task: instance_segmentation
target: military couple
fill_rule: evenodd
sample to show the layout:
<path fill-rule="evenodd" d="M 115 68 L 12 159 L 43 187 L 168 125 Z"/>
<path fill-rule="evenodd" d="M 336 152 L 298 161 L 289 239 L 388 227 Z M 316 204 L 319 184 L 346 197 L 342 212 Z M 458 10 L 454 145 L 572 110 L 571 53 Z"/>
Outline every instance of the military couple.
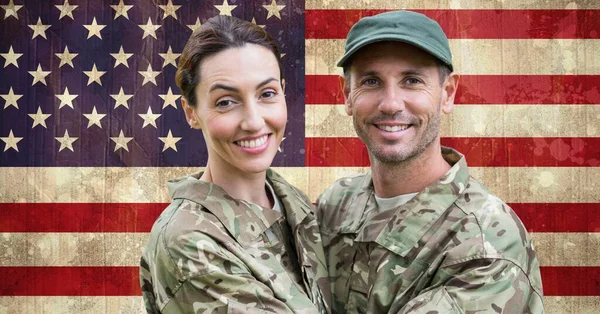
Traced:
<path fill-rule="evenodd" d="M 371 165 L 367 174 L 338 180 L 319 196 L 314 211 L 311 200 L 269 168 L 284 134 L 287 117 L 285 83 L 278 46 L 268 33 L 254 24 L 224 15 L 210 19 L 192 34 L 181 55 L 176 76 L 187 121 L 192 129 L 201 130 L 209 152 L 205 171 L 168 182 L 172 202 L 155 222 L 141 259 L 140 282 L 147 313 L 544 313 L 539 265 L 526 229 L 512 210 L 469 174 L 466 159 L 457 151 L 440 145 L 440 115 L 452 113 L 459 77 L 454 71 L 448 40 L 438 23 L 418 12 L 394 11 L 360 19 L 348 33 L 344 54 L 337 65 L 344 69 L 339 82 L 345 98 L 345 110 L 352 118 L 356 133 L 368 149 Z"/>

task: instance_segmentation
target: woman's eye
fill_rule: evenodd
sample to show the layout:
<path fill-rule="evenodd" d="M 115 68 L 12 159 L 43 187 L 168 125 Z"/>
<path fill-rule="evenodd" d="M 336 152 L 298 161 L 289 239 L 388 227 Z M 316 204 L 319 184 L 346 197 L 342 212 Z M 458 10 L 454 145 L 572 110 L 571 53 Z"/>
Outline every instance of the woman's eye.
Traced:
<path fill-rule="evenodd" d="M 273 91 L 266 91 L 261 94 L 262 99 L 263 98 L 271 98 L 275 96 L 277 94 Z"/>
<path fill-rule="evenodd" d="M 234 102 L 231 100 L 220 100 L 222 101 L 218 101 L 215 105 L 215 107 L 220 108 L 224 108 L 229 106 Z"/>

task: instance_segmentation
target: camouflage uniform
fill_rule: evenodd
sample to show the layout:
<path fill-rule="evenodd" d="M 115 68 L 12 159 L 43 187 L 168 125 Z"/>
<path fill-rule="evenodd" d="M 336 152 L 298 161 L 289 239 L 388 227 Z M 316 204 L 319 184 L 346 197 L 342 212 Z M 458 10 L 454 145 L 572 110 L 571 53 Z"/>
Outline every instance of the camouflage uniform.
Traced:
<path fill-rule="evenodd" d="M 329 313 L 330 294 L 322 243 L 309 199 L 273 171 L 267 170 L 267 177 L 280 201 L 285 217 L 280 213 L 245 201 L 233 199 L 218 186 L 198 180 L 200 174 L 185 177 L 169 182 L 168 187 L 173 201 L 155 222 L 141 259 L 140 282 L 147 312 L 153 313 Z"/>
<path fill-rule="evenodd" d="M 357 177 L 338 180 L 318 198 L 317 217 L 320 224 L 333 293 L 332 313 L 543 313 L 542 288 L 539 265 L 529 237 L 522 223 L 511 209 L 470 175 L 464 157 L 452 149 L 442 148 L 444 159 L 453 167 L 439 181 L 430 185 L 405 204 L 391 210 L 377 212 L 370 173 Z M 397 178 L 402 181 L 411 178 Z"/>

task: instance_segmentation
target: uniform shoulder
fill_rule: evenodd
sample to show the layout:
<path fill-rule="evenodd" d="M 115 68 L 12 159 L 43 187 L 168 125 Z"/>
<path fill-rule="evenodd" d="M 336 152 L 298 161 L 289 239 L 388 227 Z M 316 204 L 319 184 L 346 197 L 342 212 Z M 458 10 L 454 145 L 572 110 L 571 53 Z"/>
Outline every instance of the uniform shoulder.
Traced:
<path fill-rule="evenodd" d="M 362 215 L 362 209 L 352 205 L 354 200 L 364 191 L 365 184 L 369 184 L 370 178 L 371 177 L 367 174 L 348 177 L 337 180 L 320 195 L 317 200 L 315 211 L 322 234 L 333 234 L 354 226 L 360 219 Z"/>
<path fill-rule="evenodd" d="M 330 205 L 339 204 L 342 200 L 347 198 L 352 197 L 362 190 L 366 179 L 368 179 L 366 173 L 361 175 L 351 176 L 342 178 L 335 181 L 318 197 L 318 206 L 322 202 L 326 203 Z"/>

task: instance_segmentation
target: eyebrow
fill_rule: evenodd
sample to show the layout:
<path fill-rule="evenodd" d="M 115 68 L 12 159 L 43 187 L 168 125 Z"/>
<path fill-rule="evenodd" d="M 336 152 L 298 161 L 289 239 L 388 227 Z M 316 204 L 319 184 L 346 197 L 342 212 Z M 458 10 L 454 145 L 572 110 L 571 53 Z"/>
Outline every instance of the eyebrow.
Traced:
<path fill-rule="evenodd" d="M 409 69 L 411 70 L 407 70 L 400 72 L 401 76 L 417 75 L 421 76 L 425 74 L 423 72 L 416 69 Z M 358 75 L 359 77 L 372 76 L 379 76 L 379 74 L 377 71 L 369 70 L 371 71 L 361 72 L 363 73 L 359 72 Z"/>
<path fill-rule="evenodd" d="M 239 93 L 239 89 L 235 87 L 229 85 L 221 84 L 215 84 L 210 88 L 209 92 L 211 92 L 217 89 L 221 89 L 237 93 Z M 279 81 L 275 78 L 272 77 L 265 80 L 258 84 L 257 83 L 256 89 L 258 89 L 267 84 L 273 81 Z"/>

